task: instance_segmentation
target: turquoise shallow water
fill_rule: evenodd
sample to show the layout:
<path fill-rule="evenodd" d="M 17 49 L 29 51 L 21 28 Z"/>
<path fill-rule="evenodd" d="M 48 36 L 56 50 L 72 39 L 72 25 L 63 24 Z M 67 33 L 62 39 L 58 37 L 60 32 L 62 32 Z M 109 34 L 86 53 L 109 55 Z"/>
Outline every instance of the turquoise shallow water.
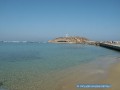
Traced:
<path fill-rule="evenodd" d="M 100 60 L 102 58 L 119 57 L 119 52 L 103 48 L 98 46 L 94 46 L 78 44 L 59 44 L 41 43 L 0 43 L 0 83 L 2 83 L 0 87 L 3 88 L 10 90 L 48 90 L 46 89 L 53 90 L 57 90 L 53 87 L 55 87 L 57 83 L 62 77 L 66 77 L 64 75 L 59 77 L 58 74 L 55 74 L 67 69 L 77 66 L 92 62 L 96 62 L 98 61 L 100 63 L 95 63 L 101 68 L 102 68 L 108 64 L 103 62 L 105 61 L 105 60 L 97 61 Z M 114 63 L 116 61 L 108 60 L 106 59 L 106 62 Z"/>

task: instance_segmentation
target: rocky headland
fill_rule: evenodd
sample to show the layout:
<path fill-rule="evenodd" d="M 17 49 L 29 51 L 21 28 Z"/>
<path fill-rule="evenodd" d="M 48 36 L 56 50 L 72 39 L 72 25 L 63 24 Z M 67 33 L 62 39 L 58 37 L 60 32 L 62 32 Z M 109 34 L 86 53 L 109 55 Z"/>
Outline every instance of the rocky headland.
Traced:
<path fill-rule="evenodd" d="M 105 42 L 101 41 L 103 42 L 97 41 L 92 41 L 87 38 L 83 37 L 76 36 L 72 37 L 74 36 L 70 36 L 68 37 L 59 37 L 52 40 L 50 40 L 47 42 L 54 43 L 71 43 L 80 44 L 84 44 L 95 45 L 108 48 L 111 49 L 120 51 L 120 41 L 103 41 Z"/>
<path fill-rule="evenodd" d="M 59 37 L 52 40 L 50 40 L 47 42 L 54 43 L 85 43 L 90 40 L 84 37 L 74 36 L 75 37 L 71 36 L 68 37 Z"/>

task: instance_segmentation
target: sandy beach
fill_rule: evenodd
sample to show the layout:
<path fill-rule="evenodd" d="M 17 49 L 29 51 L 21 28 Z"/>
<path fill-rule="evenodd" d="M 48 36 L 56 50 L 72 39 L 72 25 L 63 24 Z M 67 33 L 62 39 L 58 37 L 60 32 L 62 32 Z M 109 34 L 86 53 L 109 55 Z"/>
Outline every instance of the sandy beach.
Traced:
<path fill-rule="evenodd" d="M 120 73 L 120 63 L 113 65 L 109 71 L 109 73 L 107 79 L 103 80 L 102 83 L 105 83 L 103 82 L 108 83 L 112 85 L 112 87 L 108 89 L 110 90 L 120 90 L 120 77 L 119 79 Z"/>
<path fill-rule="evenodd" d="M 75 67 L 73 72 L 72 68 L 70 71 L 72 72 L 69 72 L 69 76 L 62 79 L 61 82 L 58 87 L 60 87 L 56 89 L 61 90 L 120 90 L 120 85 L 119 87 L 120 79 L 119 80 L 120 72 L 120 62 L 117 63 L 116 65 L 116 63 L 111 66 L 110 67 L 107 71 L 101 70 L 96 71 L 96 69 L 94 69 L 96 66 L 89 65 L 88 67 L 87 63 L 84 67 L 80 67 L 78 69 L 78 66 L 75 71 Z M 77 83 L 78 84 L 109 84 L 112 86 L 109 88 L 76 88 Z M 118 58 L 118 62 L 120 59 L 120 58 Z M 85 67 L 86 65 L 87 67 L 86 69 Z M 87 68 L 91 68 L 91 69 L 89 69 Z M 82 70 L 86 70 L 86 71 L 84 71 Z M 80 68 L 81 68 L 81 70 L 79 69 Z M 91 71 L 90 73 L 89 70 Z M 88 69 L 88 72 L 87 70 Z"/>

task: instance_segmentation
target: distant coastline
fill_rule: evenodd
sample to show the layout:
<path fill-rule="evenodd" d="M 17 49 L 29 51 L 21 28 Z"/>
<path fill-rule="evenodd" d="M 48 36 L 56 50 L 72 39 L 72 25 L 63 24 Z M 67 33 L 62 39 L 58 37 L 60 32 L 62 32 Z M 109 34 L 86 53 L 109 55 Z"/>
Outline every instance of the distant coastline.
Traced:
<path fill-rule="evenodd" d="M 76 36 L 72 37 L 74 36 L 71 36 L 67 37 L 59 37 L 52 40 L 47 41 L 50 43 L 67 43 L 65 44 L 69 43 L 68 44 L 72 43 L 77 44 L 84 44 L 95 45 L 107 48 L 115 50 L 120 51 L 120 41 L 92 41 L 87 38 L 83 37 Z"/>

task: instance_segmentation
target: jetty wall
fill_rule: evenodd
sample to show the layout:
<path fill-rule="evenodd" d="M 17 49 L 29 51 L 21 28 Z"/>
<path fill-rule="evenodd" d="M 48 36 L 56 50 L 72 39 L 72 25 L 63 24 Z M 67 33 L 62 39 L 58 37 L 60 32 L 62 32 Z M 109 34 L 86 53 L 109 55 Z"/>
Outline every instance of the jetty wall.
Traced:
<path fill-rule="evenodd" d="M 105 43 L 100 43 L 99 45 L 103 47 L 115 50 L 120 51 L 120 45 L 111 44 Z"/>

